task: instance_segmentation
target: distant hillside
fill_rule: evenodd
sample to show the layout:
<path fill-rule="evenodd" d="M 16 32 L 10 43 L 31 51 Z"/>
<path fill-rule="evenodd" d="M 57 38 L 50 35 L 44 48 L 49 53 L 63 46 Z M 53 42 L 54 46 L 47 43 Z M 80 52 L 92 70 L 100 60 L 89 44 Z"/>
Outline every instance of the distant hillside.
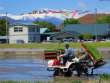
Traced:
<path fill-rule="evenodd" d="M 91 24 L 96 23 L 96 20 L 101 17 L 104 16 L 110 16 L 110 14 L 87 14 L 84 16 L 79 18 L 81 24 Z"/>
<path fill-rule="evenodd" d="M 90 12 L 86 11 L 84 11 L 80 10 L 82 11 L 76 10 L 71 11 L 69 10 L 54 10 L 46 9 L 48 10 L 44 10 L 34 11 L 30 13 L 18 15 L 9 14 L 7 15 L 8 19 L 11 24 L 16 23 L 32 23 L 32 22 L 37 20 L 38 21 L 45 21 L 50 22 L 58 26 L 67 18 L 70 18 L 79 19 L 82 24 L 88 24 L 95 23 L 98 18 L 105 15 L 110 15 L 110 14 L 96 14 L 98 15 L 94 14 L 90 14 Z M 0 14 L 0 18 L 4 18 L 7 16 L 4 14 Z"/>

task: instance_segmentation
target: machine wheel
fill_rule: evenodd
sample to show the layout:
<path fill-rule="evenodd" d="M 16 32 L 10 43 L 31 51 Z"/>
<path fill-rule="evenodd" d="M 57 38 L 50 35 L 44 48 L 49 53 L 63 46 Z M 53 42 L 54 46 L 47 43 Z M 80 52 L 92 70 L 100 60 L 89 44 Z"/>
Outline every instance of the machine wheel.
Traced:
<path fill-rule="evenodd" d="M 77 74 L 79 78 L 82 73 L 82 71 L 81 70 L 77 70 Z"/>
<path fill-rule="evenodd" d="M 91 71 L 91 75 L 93 75 L 93 72 L 94 68 L 92 68 Z"/>
<path fill-rule="evenodd" d="M 75 70 L 75 64 L 71 64 L 73 65 L 69 65 L 71 66 L 69 67 L 67 72 L 64 72 L 64 76 L 69 77 L 71 77 L 73 73 L 73 70 Z"/>
<path fill-rule="evenodd" d="M 60 69 L 55 69 L 53 76 L 54 75 L 55 76 L 59 76 L 64 75 L 63 71 Z"/>
<path fill-rule="evenodd" d="M 87 66 L 80 63 L 77 63 L 76 66 L 76 71 L 78 76 L 80 76 L 83 72 L 87 77 L 88 75 L 88 67 Z"/>
<path fill-rule="evenodd" d="M 67 77 L 71 77 L 72 76 L 72 72 L 73 71 L 69 70 L 63 74 L 65 75 L 63 76 Z"/>
<path fill-rule="evenodd" d="M 84 68 L 84 72 L 86 75 L 87 77 L 88 75 L 88 68 Z"/>
<path fill-rule="evenodd" d="M 82 73 L 82 67 L 80 63 L 76 63 L 75 66 L 76 64 L 76 70 L 78 77 L 79 75 L 79 78 Z"/>
<path fill-rule="evenodd" d="M 53 76 L 54 74 L 54 76 L 58 76 L 59 74 L 59 69 L 55 69 Z"/>

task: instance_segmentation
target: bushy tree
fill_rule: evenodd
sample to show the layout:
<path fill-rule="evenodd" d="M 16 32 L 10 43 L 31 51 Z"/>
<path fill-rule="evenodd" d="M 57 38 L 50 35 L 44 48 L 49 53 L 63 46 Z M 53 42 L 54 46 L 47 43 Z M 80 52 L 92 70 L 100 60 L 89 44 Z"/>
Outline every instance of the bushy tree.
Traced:
<path fill-rule="evenodd" d="M 106 23 L 110 23 L 110 16 L 103 16 L 99 18 L 98 18 L 96 22 L 97 23 L 102 24 Z"/>
<path fill-rule="evenodd" d="M 78 38 L 81 40 L 83 39 L 83 35 L 81 34 L 77 36 L 79 37 Z"/>
<path fill-rule="evenodd" d="M 93 35 L 90 33 L 83 33 L 82 35 L 83 39 L 88 40 L 93 38 Z"/>
<path fill-rule="evenodd" d="M 6 20 L 4 19 L 0 19 L 0 36 L 5 36 L 6 34 Z"/>
<path fill-rule="evenodd" d="M 37 24 L 41 26 L 42 27 L 47 28 L 51 31 L 53 31 L 51 32 L 55 31 L 56 26 L 53 24 L 46 21 L 34 21 L 34 24 Z"/>
<path fill-rule="evenodd" d="M 64 26 L 70 24 L 80 24 L 79 20 L 72 18 L 67 18 L 69 19 L 65 19 L 63 23 Z"/>

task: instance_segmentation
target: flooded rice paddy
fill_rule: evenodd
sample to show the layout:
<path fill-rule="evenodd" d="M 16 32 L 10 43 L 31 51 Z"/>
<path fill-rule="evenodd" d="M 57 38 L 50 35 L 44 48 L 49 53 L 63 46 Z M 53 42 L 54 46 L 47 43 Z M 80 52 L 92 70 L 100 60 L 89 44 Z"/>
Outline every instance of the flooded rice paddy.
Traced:
<path fill-rule="evenodd" d="M 53 71 L 47 71 L 47 62 L 44 60 L 40 58 L 34 57 L 27 57 L 26 59 L 26 56 L 22 58 L 22 57 L 17 58 L 19 57 L 14 58 L 16 57 L 9 57 L 11 56 L 5 57 L 3 55 L 1 59 L 0 57 L 0 80 L 40 80 L 47 81 L 54 80 L 53 73 Z M 105 73 L 110 74 L 110 59 L 106 60 L 107 63 L 103 66 L 99 68 L 94 70 L 94 75 L 99 74 L 101 74 Z M 96 76 L 92 76 L 94 77 Z"/>
<path fill-rule="evenodd" d="M 106 64 L 104 66 L 100 67 L 99 68 L 94 70 L 94 74 L 110 74 L 110 60 L 106 60 Z"/>
<path fill-rule="evenodd" d="M 46 70 L 47 68 L 46 64 L 43 60 L 39 59 L 10 59 L 6 58 L 8 59 L 1 59 L 0 62 L 0 80 L 51 80 L 52 78 L 52 72 L 49 72 Z"/>

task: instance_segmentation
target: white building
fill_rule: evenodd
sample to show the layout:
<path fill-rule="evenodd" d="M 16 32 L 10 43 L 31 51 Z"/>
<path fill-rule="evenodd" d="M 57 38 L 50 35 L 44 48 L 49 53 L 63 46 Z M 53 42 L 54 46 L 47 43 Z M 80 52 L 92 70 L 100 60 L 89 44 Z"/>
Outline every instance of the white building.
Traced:
<path fill-rule="evenodd" d="M 10 25 L 9 28 L 9 42 L 10 44 L 17 43 L 31 43 L 40 42 L 40 26 L 39 25 L 31 24 L 12 24 L 14 25 Z"/>

